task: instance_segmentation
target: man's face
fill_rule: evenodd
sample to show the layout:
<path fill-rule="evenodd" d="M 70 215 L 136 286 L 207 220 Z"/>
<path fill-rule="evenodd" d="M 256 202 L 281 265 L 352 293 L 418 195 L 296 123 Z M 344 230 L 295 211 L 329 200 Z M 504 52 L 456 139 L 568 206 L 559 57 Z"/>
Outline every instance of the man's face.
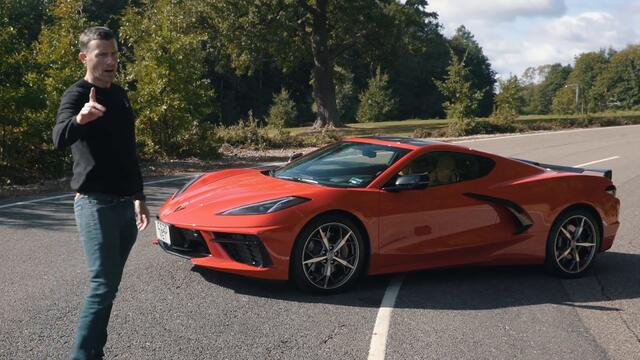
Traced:
<path fill-rule="evenodd" d="M 118 51 L 115 39 L 110 40 L 92 40 L 88 45 L 86 51 L 80 53 L 80 59 L 86 64 L 87 72 L 85 79 L 94 84 L 101 87 L 107 87 L 111 85 L 116 76 L 118 64 Z"/>

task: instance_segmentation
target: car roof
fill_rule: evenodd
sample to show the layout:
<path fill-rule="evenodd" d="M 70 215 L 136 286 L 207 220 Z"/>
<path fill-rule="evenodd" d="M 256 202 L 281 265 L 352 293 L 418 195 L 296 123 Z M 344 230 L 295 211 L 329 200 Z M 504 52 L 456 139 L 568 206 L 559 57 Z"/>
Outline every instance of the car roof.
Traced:
<path fill-rule="evenodd" d="M 357 137 L 345 139 L 344 141 L 355 141 L 371 143 L 391 145 L 401 145 L 401 147 L 409 148 L 414 149 L 420 148 L 431 145 L 443 145 L 448 143 L 429 139 L 413 138 L 409 137 L 393 136 L 365 136 L 363 137 Z"/>

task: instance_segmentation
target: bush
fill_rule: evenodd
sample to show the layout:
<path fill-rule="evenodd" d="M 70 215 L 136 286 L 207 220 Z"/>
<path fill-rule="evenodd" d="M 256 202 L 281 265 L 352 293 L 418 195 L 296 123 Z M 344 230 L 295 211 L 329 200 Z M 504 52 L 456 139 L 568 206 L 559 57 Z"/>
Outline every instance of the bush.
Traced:
<path fill-rule="evenodd" d="M 249 111 L 247 119 L 241 119 L 238 123 L 227 127 L 223 125 L 219 125 L 215 127 L 215 136 L 218 143 L 231 145 L 235 147 L 246 147 L 265 148 L 267 143 L 266 138 L 267 138 L 266 131 L 260 128 L 259 125 L 258 120 L 254 118 L 252 111 Z"/>
<path fill-rule="evenodd" d="M 375 76 L 369 80 L 368 87 L 360 96 L 360 102 L 356 118 L 358 122 L 371 122 L 388 120 L 395 113 L 397 105 L 397 100 L 393 95 L 388 85 L 389 80 L 389 76 L 381 72 L 378 66 Z"/>
<path fill-rule="evenodd" d="M 253 115 L 252 111 L 249 111 L 247 119 L 241 119 L 237 124 L 229 126 L 219 125 L 215 127 L 215 133 L 214 138 L 217 143 L 224 144 L 239 148 L 246 148 L 255 149 L 280 148 L 306 146 L 307 142 L 306 138 L 301 136 L 294 136 L 283 128 L 270 126 L 266 127 L 262 127 L 259 122 Z"/>
<path fill-rule="evenodd" d="M 412 136 L 414 138 L 429 138 L 434 136 L 434 132 L 432 130 L 424 128 L 416 128 L 413 133 Z"/>
<path fill-rule="evenodd" d="M 331 129 L 323 128 L 323 130 L 305 134 L 301 138 L 301 143 L 305 146 L 320 146 L 336 142 L 341 140 L 342 138 L 339 133 Z"/>
<path fill-rule="evenodd" d="M 454 118 L 450 120 L 448 125 L 446 135 L 452 137 L 470 135 L 474 134 L 475 120 L 473 119 Z"/>
<path fill-rule="evenodd" d="M 524 101 L 522 93 L 522 86 L 516 75 L 511 77 L 506 80 L 499 80 L 500 92 L 495 96 L 496 109 L 492 115 L 492 121 L 499 126 L 511 126 L 513 122 L 521 111 Z"/>
<path fill-rule="evenodd" d="M 501 122 L 481 120 L 474 123 L 472 129 L 469 131 L 474 134 L 485 134 L 506 133 L 510 133 L 517 132 L 522 129 L 510 122 Z"/>
<path fill-rule="evenodd" d="M 273 102 L 268 112 L 267 120 L 267 124 L 275 128 L 292 127 L 297 126 L 296 116 L 297 118 L 297 113 L 294 101 L 290 97 L 289 92 L 283 88 L 278 94 L 274 94 Z"/>
<path fill-rule="evenodd" d="M 214 126 L 209 123 L 201 122 L 194 120 L 192 125 L 186 133 L 183 133 L 179 141 L 182 146 L 179 151 L 179 155 L 182 157 L 197 157 L 203 159 L 212 159 L 219 156 L 219 143 L 217 142 L 214 134 L 215 130 Z"/>

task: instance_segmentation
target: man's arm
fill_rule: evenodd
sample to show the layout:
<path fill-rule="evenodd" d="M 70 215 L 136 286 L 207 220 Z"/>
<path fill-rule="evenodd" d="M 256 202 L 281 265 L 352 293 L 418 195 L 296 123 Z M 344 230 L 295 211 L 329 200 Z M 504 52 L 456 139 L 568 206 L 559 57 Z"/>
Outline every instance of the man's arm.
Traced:
<path fill-rule="evenodd" d="M 96 119 L 102 116 L 106 108 L 96 102 L 95 88 L 92 88 L 89 95 L 89 101 L 85 103 L 86 99 L 81 99 L 85 96 L 78 88 L 64 93 L 57 115 L 56 122 L 52 134 L 54 144 L 57 149 L 61 149 L 74 143 L 82 137 L 85 131 L 83 125 Z"/>

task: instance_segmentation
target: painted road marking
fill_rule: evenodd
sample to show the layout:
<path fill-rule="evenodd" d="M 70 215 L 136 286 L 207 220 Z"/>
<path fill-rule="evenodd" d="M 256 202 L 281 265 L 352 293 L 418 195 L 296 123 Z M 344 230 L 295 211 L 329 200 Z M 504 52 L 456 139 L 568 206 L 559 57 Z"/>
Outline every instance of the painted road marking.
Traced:
<path fill-rule="evenodd" d="M 576 132 L 591 131 L 607 130 L 624 128 L 631 127 L 639 127 L 640 125 L 628 125 L 624 126 L 616 126 L 596 128 L 580 129 L 571 130 L 553 131 L 535 132 L 537 133 L 519 134 L 510 135 L 491 137 L 487 137 L 475 139 L 470 139 L 455 141 L 450 142 L 452 143 L 478 142 L 483 141 L 498 140 L 511 138 L 524 137 L 545 135 L 556 134 L 564 134 Z"/>
<path fill-rule="evenodd" d="M 388 286 L 386 290 L 379 309 L 371 338 L 368 360 L 382 360 L 385 358 L 387 337 L 390 324 L 392 311 L 404 277 L 402 274 L 394 278 Z"/>
<path fill-rule="evenodd" d="M 75 193 L 66 194 L 50 197 L 43 198 L 24 201 L 19 202 L 0 205 L 0 209 L 10 207 L 23 205 L 40 202 L 57 199 L 67 197 L 75 196 Z M 145 182 L 144 185 L 148 185 L 179 180 L 190 178 L 194 176 L 182 176 L 184 177 L 179 177 L 168 179 L 157 180 Z"/>
<path fill-rule="evenodd" d="M 620 156 L 615 156 L 611 157 L 599 160 L 589 162 L 581 164 L 576 165 L 573 167 L 582 167 L 598 163 L 616 159 L 620 158 Z"/>

